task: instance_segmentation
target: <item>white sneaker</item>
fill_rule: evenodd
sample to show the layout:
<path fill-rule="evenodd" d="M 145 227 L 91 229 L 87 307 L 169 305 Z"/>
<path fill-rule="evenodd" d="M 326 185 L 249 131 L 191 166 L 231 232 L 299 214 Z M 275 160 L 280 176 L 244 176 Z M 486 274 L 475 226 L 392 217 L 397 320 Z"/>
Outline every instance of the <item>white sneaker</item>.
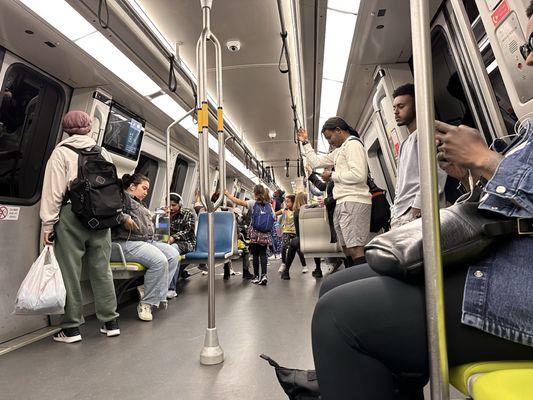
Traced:
<path fill-rule="evenodd" d="M 276 259 L 276 254 L 272 254 L 272 255 L 268 257 L 269 260 Z"/>
<path fill-rule="evenodd" d="M 149 304 L 144 303 L 140 303 L 137 307 L 138 316 L 140 320 L 145 321 L 152 321 L 153 319 L 151 305 Z"/>
<path fill-rule="evenodd" d="M 144 297 L 145 292 L 144 291 L 144 285 L 139 285 L 141 286 L 137 286 L 137 289 L 136 287 L 139 296 L 139 300 L 142 300 Z"/>
<path fill-rule="evenodd" d="M 286 269 L 286 266 L 283 262 L 278 270 L 279 273 L 283 273 Z"/>
<path fill-rule="evenodd" d="M 258 284 L 260 282 L 260 278 L 259 276 L 255 276 L 255 278 L 250 282 L 253 284 Z"/>
<path fill-rule="evenodd" d="M 233 270 L 234 269 L 230 267 L 230 275 L 235 276 L 236 274 L 237 273 Z"/>
<path fill-rule="evenodd" d="M 166 298 L 168 299 L 172 299 L 178 296 L 177 292 L 174 290 L 168 290 L 167 293 Z"/>
<path fill-rule="evenodd" d="M 309 271 L 309 270 L 307 266 L 303 266 L 302 269 L 302 273 L 308 273 Z"/>

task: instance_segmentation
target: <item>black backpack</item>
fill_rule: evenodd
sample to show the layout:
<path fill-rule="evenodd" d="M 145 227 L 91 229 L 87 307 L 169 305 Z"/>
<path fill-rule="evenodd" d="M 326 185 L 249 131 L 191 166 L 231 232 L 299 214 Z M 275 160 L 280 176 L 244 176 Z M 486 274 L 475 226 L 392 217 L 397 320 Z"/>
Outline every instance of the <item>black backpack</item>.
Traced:
<path fill-rule="evenodd" d="M 121 220 L 123 207 L 123 191 L 117 173 L 115 165 L 104 158 L 101 153 L 102 149 L 96 145 L 89 150 L 76 148 L 65 144 L 63 146 L 78 154 L 78 173 L 67 194 L 67 198 L 71 201 L 73 213 L 78 217 L 87 228 L 94 230 L 102 230 L 119 225 Z"/>

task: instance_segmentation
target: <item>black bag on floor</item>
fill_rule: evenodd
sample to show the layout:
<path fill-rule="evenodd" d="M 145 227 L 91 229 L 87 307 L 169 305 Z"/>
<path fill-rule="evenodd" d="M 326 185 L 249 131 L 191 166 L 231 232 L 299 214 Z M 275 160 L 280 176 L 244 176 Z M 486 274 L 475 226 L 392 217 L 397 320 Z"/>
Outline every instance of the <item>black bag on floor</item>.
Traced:
<path fill-rule="evenodd" d="M 277 378 L 286 394 L 290 400 L 321 400 L 316 372 L 312 370 L 301 370 L 282 367 L 268 356 L 261 354 L 260 357 L 267 361 L 272 366 L 275 368 Z"/>

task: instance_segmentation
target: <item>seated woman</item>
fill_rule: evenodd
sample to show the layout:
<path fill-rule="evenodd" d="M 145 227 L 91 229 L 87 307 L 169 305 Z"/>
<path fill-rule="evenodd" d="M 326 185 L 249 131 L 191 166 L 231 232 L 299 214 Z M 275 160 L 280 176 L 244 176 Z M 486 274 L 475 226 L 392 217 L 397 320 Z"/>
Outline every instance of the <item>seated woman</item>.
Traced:
<path fill-rule="evenodd" d="M 122 181 L 125 193 L 124 200 L 124 212 L 137 224 L 135 229 L 127 229 L 123 224 L 112 229 L 112 241 L 120 245 L 127 261 L 140 263 L 147 269 L 144 278 L 144 289 L 137 310 L 139 319 L 146 321 L 152 321 L 152 307 L 159 307 L 161 302 L 166 307 L 167 297 L 170 280 L 174 275 L 179 265 L 179 251 L 168 244 L 154 241 L 154 228 L 151 212 L 142 204 L 142 200 L 147 196 L 150 185 L 149 179 L 142 174 L 136 173 L 132 175 L 126 174 L 122 177 Z"/>
<path fill-rule="evenodd" d="M 286 262 L 286 266 L 281 276 L 281 279 L 286 280 L 290 280 L 290 276 L 289 271 L 296 255 L 300 251 L 299 222 L 299 215 L 301 207 L 307 204 L 307 195 L 301 192 L 296 195 L 293 208 L 294 212 L 294 224 L 296 233 L 296 237 L 291 240 L 287 251 Z M 321 269 L 321 258 L 314 258 L 315 265 L 315 269 L 312 273 L 312 276 L 316 278 L 321 278 L 323 275 Z M 305 268 L 305 259 L 301 255 L 302 264 Z"/>
<path fill-rule="evenodd" d="M 338 272 L 323 283 L 312 323 L 313 352 L 322 398 L 326 400 L 361 399 L 423 399 L 423 388 L 429 376 L 424 289 L 422 284 L 409 283 L 386 276 L 379 276 L 366 265 Z M 533 270 L 531 266 L 531 255 L 533 251 L 533 236 L 517 235 L 504 238 L 482 259 L 472 264 L 446 268 L 444 280 L 445 312 L 448 360 L 450 367 L 472 362 L 502 360 L 533 360 L 533 290 Z M 479 208 L 514 218 L 533 218 L 533 120 L 529 120 L 503 156 L 489 149 L 478 130 L 462 125 L 458 127 L 436 122 L 439 164 L 448 174 L 457 178 L 469 189 L 468 176 L 479 177 L 487 180 Z M 533 56 L 529 55 L 528 65 L 533 65 Z M 533 29 L 533 20 L 529 20 L 530 34 Z"/>

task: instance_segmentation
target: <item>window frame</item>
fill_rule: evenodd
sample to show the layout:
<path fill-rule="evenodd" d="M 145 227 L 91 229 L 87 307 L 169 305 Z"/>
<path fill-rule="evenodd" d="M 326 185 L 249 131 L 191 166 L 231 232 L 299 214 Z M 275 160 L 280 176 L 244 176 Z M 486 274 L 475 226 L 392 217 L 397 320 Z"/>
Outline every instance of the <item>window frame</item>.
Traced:
<path fill-rule="evenodd" d="M 190 161 L 182 157 L 181 158 L 179 153 L 174 162 L 174 167 L 172 175 L 171 185 L 170 187 L 172 192 L 178 193 L 183 199 L 183 194 L 182 192 L 184 191 L 187 178 L 190 166 Z M 179 160 L 180 161 L 187 166 L 186 167 L 183 180 L 182 181 L 182 186 L 180 190 L 176 188 L 178 180 L 176 176 L 176 172 Z"/>
<path fill-rule="evenodd" d="M 52 153 L 58 142 L 58 139 L 61 135 L 61 129 L 60 129 L 62 117 L 64 113 L 66 102 L 66 96 L 65 88 L 57 81 L 49 77 L 44 73 L 21 61 L 17 61 L 9 64 L 2 78 L 2 85 L 0 89 L 0 93 L 4 92 L 7 82 L 6 78 L 13 69 L 20 68 L 33 75 L 43 82 L 46 86 L 56 88 L 59 99 L 55 112 L 51 120 L 52 124 L 49 132 L 46 147 L 44 151 L 45 153 L 41 166 L 37 183 L 34 194 L 28 198 L 24 198 L 5 196 L 0 195 L 0 203 L 9 205 L 32 206 L 39 202 L 41 198 L 44 176 L 46 165 Z M 40 98 L 37 104 L 38 110 L 38 114 L 37 123 L 40 119 L 42 102 Z M 4 50 L 0 55 L 0 68 L 2 63 L 6 50 L 2 48 L 0 50 Z"/>
<path fill-rule="evenodd" d="M 150 180 L 150 189 L 147 197 L 147 201 L 145 201 L 149 208 L 153 198 L 156 182 L 158 178 L 160 167 L 159 160 L 148 153 L 141 151 L 138 157 L 137 165 L 135 171 L 136 173 L 140 165 L 141 157 L 144 157 L 150 161 L 155 162 L 156 169 L 155 170 L 155 175 L 153 178 L 148 175 L 146 175 Z"/>

